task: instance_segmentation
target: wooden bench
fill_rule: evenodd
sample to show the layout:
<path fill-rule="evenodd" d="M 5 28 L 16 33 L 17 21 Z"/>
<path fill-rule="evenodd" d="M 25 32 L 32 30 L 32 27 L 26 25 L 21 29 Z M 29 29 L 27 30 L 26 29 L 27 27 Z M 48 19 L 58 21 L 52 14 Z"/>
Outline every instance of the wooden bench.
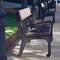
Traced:
<path fill-rule="evenodd" d="M 20 57 L 21 56 L 23 52 L 25 46 L 27 42 L 28 42 L 32 39 L 43 39 L 47 41 L 48 45 L 48 52 L 47 56 L 50 57 L 51 53 L 51 42 L 53 37 L 52 36 L 52 26 L 51 22 L 43 22 L 35 23 L 37 22 L 33 23 L 32 24 L 33 21 L 31 19 L 31 12 L 29 7 L 16 11 L 16 16 L 18 28 L 19 32 L 21 36 L 20 36 L 22 40 L 21 45 L 19 52 Z"/>
<path fill-rule="evenodd" d="M 48 0 L 42 0 L 40 1 L 40 5 L 39 8 L 38 6 L 39 10 L 38 14 L 39 12 L 39 16 L 43 21 L 45 17 L 47 17 L 51 16 L 53 18 L 52 21 L 54 24 L 55 22 L 55 16 L 56 6 L 55 1 L 51 0 L 52 1 Z"/>
<path fill-rule="evenodd" d="M 48 0 L 48 9 L 50 12 L 49 11 L 50 14 L 53 18 L 53 23 L 55 23 L 55 18 L 56 6 L 56 1 L 52 0 Z M 48 13 L 47 15 L 49 15 Z M 51 12 L 51 10 L 52 10 L 52 11 Z"/>
<path fill-rule="evenodd" d="M 56 1 L 52 0 L 48 0 L 48 8 L 51 9 L 56 9 Z"/>

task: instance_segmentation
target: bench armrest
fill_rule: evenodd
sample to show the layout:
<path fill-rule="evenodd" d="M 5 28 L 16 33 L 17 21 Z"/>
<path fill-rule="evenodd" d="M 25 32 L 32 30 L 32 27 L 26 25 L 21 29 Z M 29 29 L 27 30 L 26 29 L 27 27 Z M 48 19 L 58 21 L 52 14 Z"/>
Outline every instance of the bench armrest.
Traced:
<path fill-rule="evenodd" d="M 36 24 L 49 24 L 53 25 L 54 24 L 50 21 L 44 21 L 40 22 L 38 19 L 37 21 L 33 21 L 34 26 Z"/>
<path fill-rule="evenodd" d="M 24 29 L 25 29 L 32 26 L 44 25 L 44 24 L 51 25 L 52 27 L 53 23 L 51 21 L 47 21 L 39 22 L 36 21 L 34 24 L 34 22 L 31 24 L 30 24 L 23 28 Z"/>

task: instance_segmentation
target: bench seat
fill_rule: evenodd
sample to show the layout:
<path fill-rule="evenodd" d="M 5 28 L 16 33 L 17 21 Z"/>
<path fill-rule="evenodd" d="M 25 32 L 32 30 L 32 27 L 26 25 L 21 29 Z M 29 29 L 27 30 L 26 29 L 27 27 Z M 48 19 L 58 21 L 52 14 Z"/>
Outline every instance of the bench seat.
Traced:
<path fill-rule="evenodd" d="M 34 29 L 36 30 L 31 29 L 26 35 L 28 37 L 44 37 L 45 35 L 45 37 L 50 35 L 50 31 L 49 30 L 51 29 L 50 26 L 47 26 L 46 25 L 42 26 L 43 27 L 39 30 L 40 29 Z"/>

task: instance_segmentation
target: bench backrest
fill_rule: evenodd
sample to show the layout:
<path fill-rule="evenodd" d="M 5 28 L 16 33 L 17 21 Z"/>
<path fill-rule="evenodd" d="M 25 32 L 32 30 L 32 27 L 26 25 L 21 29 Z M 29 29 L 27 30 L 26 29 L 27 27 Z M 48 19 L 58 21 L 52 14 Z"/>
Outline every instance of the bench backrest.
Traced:
<path fill-rule="evenodd" d="M 16 16 L 18 27 L 19 30 L 21 35 L 27 33 L 28 32 L 30 27 L 26 27 L 30 24 L 31 17 L 29 16 L 31 16 L 31 12 L 29 7 L 22 9 L 17 11 L 16 14 Z"/>
<path fill-rule="evenodd" d="M 28 6 L 27 8 L 19 10 L 19 12 L 21 20 L 23 20 L 30 16 L 31 14 L 30 8 Z"/>

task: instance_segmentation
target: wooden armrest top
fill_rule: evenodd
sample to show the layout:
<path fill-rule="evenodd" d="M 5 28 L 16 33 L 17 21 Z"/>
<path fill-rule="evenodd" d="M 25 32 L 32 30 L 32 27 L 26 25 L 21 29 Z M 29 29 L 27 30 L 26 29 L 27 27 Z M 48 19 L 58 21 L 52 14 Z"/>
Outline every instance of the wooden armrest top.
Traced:
<path fill-rule="evenodd" d="M 35 20 L 34 19 L 33 24 L 44 24 L 42 25 L 46 24 L 50 24 L 52 25 L 54 24 L 50 21 L 42 21 L 41 23 L 41 20 Z"/>

